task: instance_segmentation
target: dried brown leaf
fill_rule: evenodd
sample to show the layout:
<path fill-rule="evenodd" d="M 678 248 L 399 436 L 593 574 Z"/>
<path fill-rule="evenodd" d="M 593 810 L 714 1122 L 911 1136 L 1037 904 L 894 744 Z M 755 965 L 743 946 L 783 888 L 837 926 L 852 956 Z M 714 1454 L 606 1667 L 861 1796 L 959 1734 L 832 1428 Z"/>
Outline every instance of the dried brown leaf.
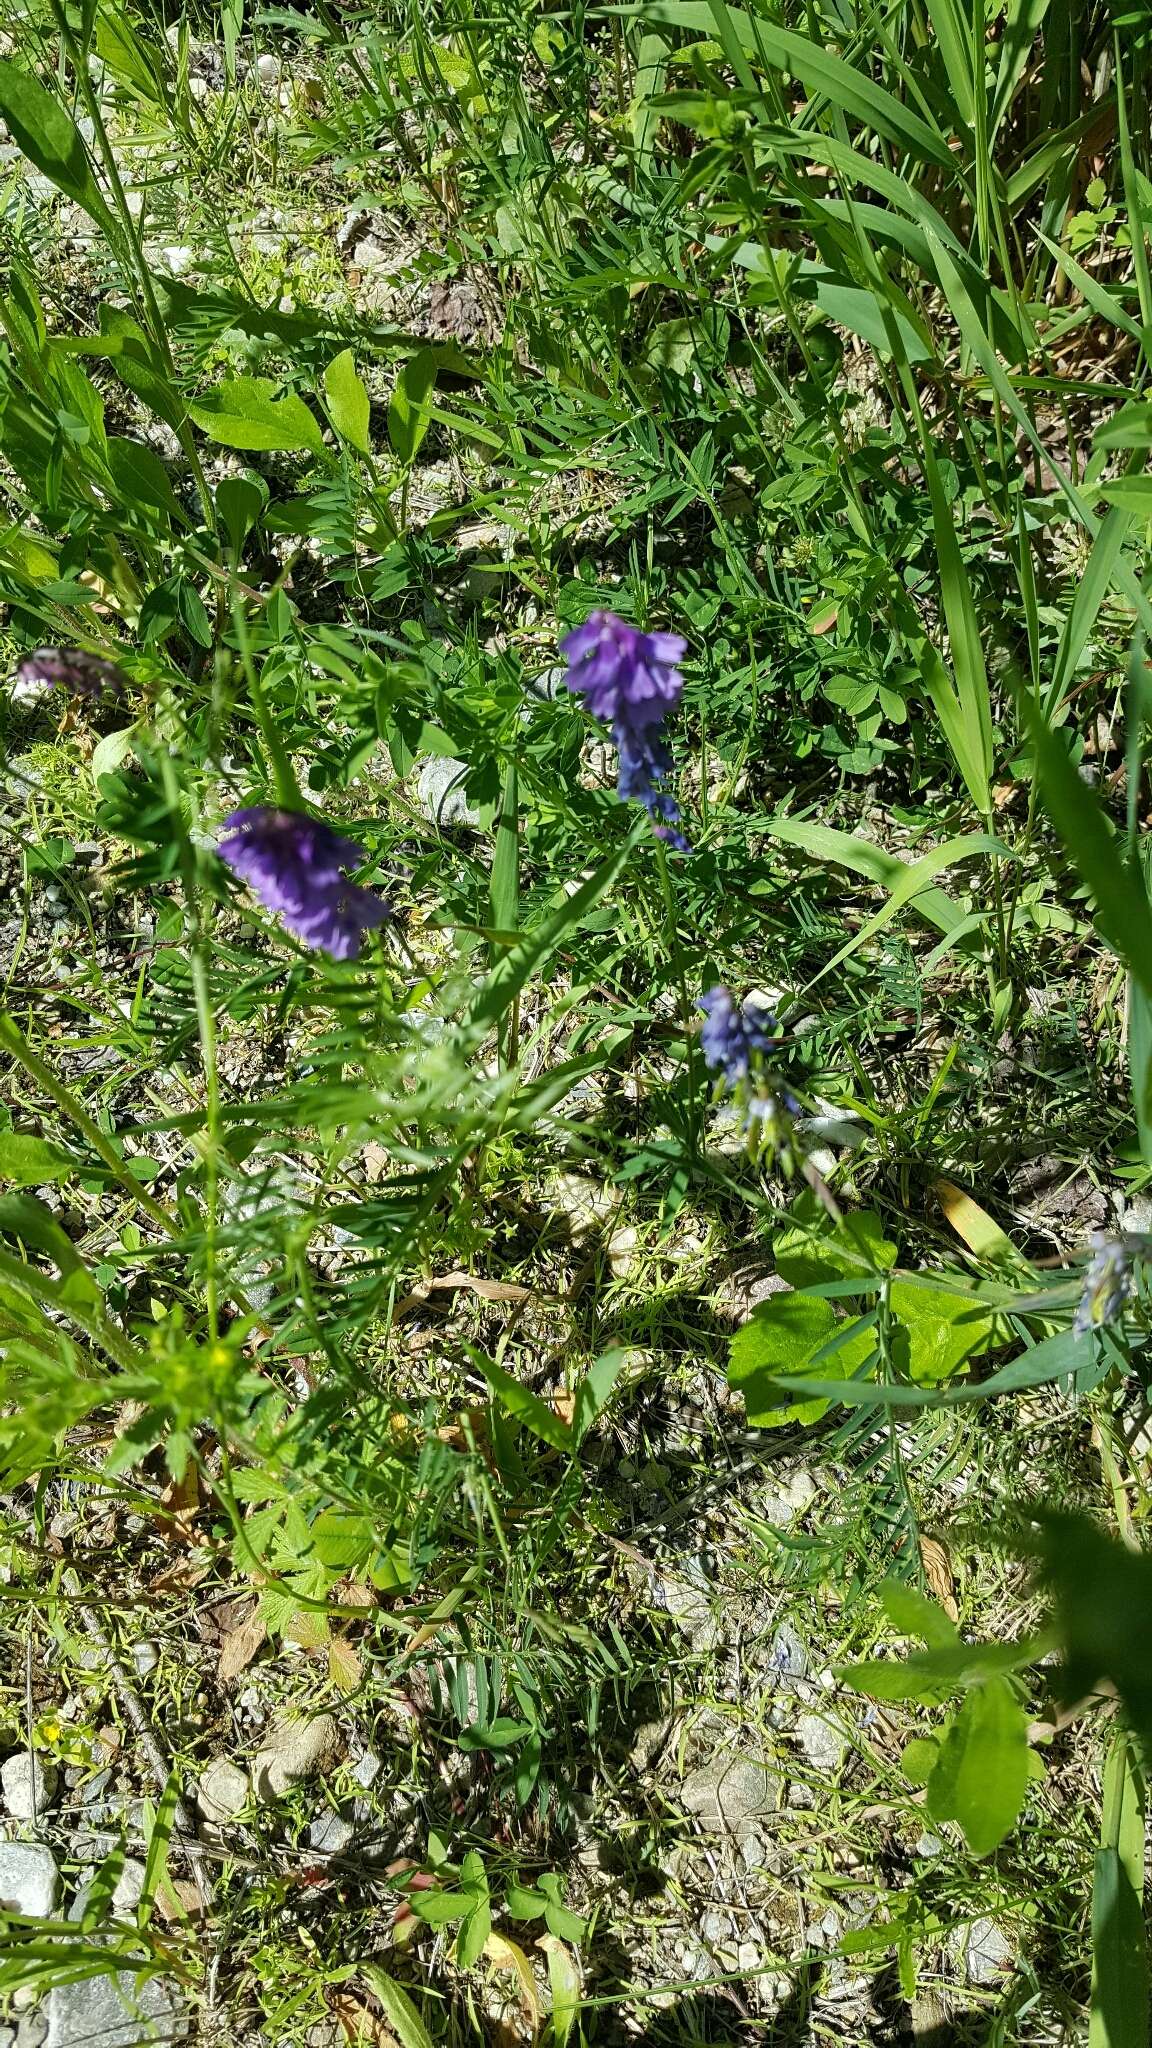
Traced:
<path fill-rule="evenodd" d="M 949 1553 L 943 1544 L 931 1536 L 922 1534 L 920 1538 L 920 1556 L 928 1588 L 949 1619 L 958 1623 L 959 1613 L 955 1597 L 953 1572 Z"/>
<path fill-rule="evenodd" d="M 258 1603 L 254 1603 L 251 1611 L 241 1623 L 226 1634 L 221 1643 L 217 1674 L 220 1683 L 225 1686 L 251 1663 L 267 1639 L 267 1627 Z"/>

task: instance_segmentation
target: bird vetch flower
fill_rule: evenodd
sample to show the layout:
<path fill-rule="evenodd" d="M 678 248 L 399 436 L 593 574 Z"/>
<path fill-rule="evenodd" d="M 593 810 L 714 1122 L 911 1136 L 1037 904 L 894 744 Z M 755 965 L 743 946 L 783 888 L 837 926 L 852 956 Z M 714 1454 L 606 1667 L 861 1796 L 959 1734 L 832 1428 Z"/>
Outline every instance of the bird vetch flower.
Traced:
<path fill-rule="evenodd" d="M 1075 1335 L 1085 1335 L 1117 1319 L 1133 1287 L 1133 1255 L 1145 1248 L 1144 1238 L 1135 1235 L 1114 1237 L 1096 1230 L 1090 1238 L 1093 1254 L 1085 1273 L 1083 1290 L 1073 1323 Z"/>
<path fill-rule="evenodd" d="M 364 932 L 383 923 L 390 913 L 384 900 L 373 892 L 348 880 L 342 870 L 360 865 L 364 858 L 363 849 L 318 818 L 274 806 L 253 806 L 237 810 L 224 820 L 225 831 L 217 846 L 222 859 L 305 946 L 344 961 L 359 955 Z"/>
<path fill-rule="evenodd" d="M 560 650 L 566 661 L 568 691 L 583 697 L 590 713 L 610 727 L 619 755 L 618 793 L 623 800 L 638 800 L 650 814 L 657 834 L 684 852 L 689 844 L 679 829 L 680 809 L 665 785 L 674 764 L 660 727 L 680 700 L 684 681 L 677 665 L 686 651 L 686 641 L 671 633 L 645 633 L 607 611 L 597 611 L 562 641 Z"/>
<path fill-rule="evenodd" d="M 128 681 L 119 667 L 110 661 L 81 649 L 43 647 L 25 656 L 18 663 L 13 680 L 12 695 L 15 702 L 31 702 L 58 685 L 75 696 L 91 699 L 122 693 Z"/>
<path fill-rule="evenodd" d="M 777 1081 L 774 1086 L 764 1070 L 764 1057 L 780 1043 L 780 1031 L 775 1017 L 751 997 L 739 1005 L 726 985 L 717 985 L 705 993 L 698 1003 L 705 1020 L 701 1028 L 700 1041 L 706 1067 L 718 1076 L 719 1092 L 731 1090 L 745 1101 L 745 1122 L 752 1142 L 753 1134 L 766 1135 L 773 1145 L 786 1147 L 792 1136 L 791 1119 L 800 1108 L 797 1099 Z"/>

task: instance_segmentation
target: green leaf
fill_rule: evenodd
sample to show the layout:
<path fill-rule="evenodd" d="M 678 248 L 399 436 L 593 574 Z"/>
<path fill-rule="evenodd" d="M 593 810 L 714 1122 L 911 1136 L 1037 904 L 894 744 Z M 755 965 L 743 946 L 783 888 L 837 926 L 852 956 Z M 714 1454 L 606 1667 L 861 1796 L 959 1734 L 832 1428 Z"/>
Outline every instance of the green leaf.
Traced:
<path fill-rule="evenodd" d="M 839 1327 L 831 1305 L 822 1299 L 792 1293 L 774 1295 L 758 1307 L 753 1316 L 731 1340 L 728 1384 L 743 1393 L 749 1423 L 769 1427 L 793 1422 L 808 1423 L 818 1420 L 830 1404 L 823 1398 L 794 1405 L 774 1382 L 781 1372 L 798 1377 L 809 1364 L 830 1378 L 842 1370 L 845 1377 L 867 1361 L 876 1346 L 871 1328 L 850 1336 L 835 1352 L 825 1350 Z M 839 1326 L 850 1332 L 851 1324 Z"/>
<path fill-rule="evenodd" d="M 12 1182 L 18 1186 L 35 1186 L 68 1178 L 79 1169 L 80 1163 L 51 1142 L 36 1136 L 10 1131 L 0 1131 L 0 1179 Z"/>
<path fill-rule="evenodd" d="M 1109 1679 L 1121 1695 L 1129 1720 L 1144 1745 L 1146 1755 L 1152 1755 L 1152 1632 L 1141 1623 L 1152 1611 L 1152 1556 L 1130 1550 L 1124 1543 L 1104 1534 L 1086 1517 L 1035 1510 L 1041 1526 L 1037 1547 L 1044 1579 L 1055 1599 L 1057 1628 L 1065 1651 L 1061 1695 L 1070 1703 L 1088 1696 L 1102 1679 Z"/>
<path fill-rule="evenodd" d="M 572 1438 L 577 1445 L 582 1442 L 589 1429 L 607 1405 L 613 1391 L 632 1354 L 625 1348 L 616 1348 L 599 1355 L 577 1386 L 573 1411 Z"/>
<path fill-rule="evenodd" d="M 537 1945 L 546 1951 L 552 2006 L 551 2022 L 554 2048 L 564 2048 L 571 2035 L 580 2004 L 580 1980 L 575 1963 L 562 1942 L 550 1933 L 541 1938 Z"/>
<path fill-rule="evenodd" d="M 1143 2048 L 1148 2039 L 1149 2005 L 1147 1938 L 1144 1917 L 1146 1802 L 1144 1776 L 1130 1731 L 1120 1726 L 1113 1735 L 1104 1772 L 1101 1841 L 1096 1857 L 1092 1901 L 1092 1992 L 1087 2048 Z"/>
<path fill-rule="evenodd" d="M 793 1205 L 794 1225 L 781 1231 L 773 1241 L 772 1252 L 778 1273 L 794 1287 L 806 1287 L 836 1278 L 868 1280 L 872 1275 L 886 1271 L 896 1262 L 897 1245 L 885 1238 L 881 1219 L 875 1211 L 854 1211 L 832 1226 L 826 1212 L 807 1191 Z"/>
<path fill-rule="evenodd" d="M 901 1754 L 900 1767 L 909 1783 L 917 1787 L 925 1787 L 940 1756 L 940 1742 L 933 1737 L 914 1737 L 906 1743 Z"/>
<path fill-rule="evenodd" d="M 372 453 L 369 431 L 370 400 L 368 391 L 357 371 L 352 350 L 346 349 L 329 364 L 324 373 L 324 386 L 328 413 L 333 427 L 341 438 L 364 456 Z"/>
<path fill-rule="evenodd" d="M 432 418 L 437 370 L 437 357 L 432 349 L 421 349 L 410 359 L 398 376 L 388 411 L 388 430 L 390 443 L 399 461 L 406 467 L 411 465 L 425 437 Z"/>
<path fill-rule="evenodd" d="M 461 1926 L 457 1939 L 455 1954 L 457 1963 L 464 1968 L 472 1967 L 481 1957 L 492 1930 L 492 1913 L 486 1893 L 477 1902 L 468 1913 Z"/>
<path fill-rule="evenodd" d="M 493 1393 L 507 1413 L 552 1447 L 566 1452 L 572 1449 L 572 1433 L 554 1409 L 525 1387 L 501 1366 L 470 1346 L 469 1351 L 488 1383 Z"/>
<path fill-rule="evenodd" d="M 842 1668 L 836 1673 L 844 1682 L 876 1698 L 892 1701 L 914 1701 L 924 1704 L 939 1704 L 961 1689 L 1019 1669 L 1035 1661 L 1047 1645 L 1033 1638 L 1019 1644 L 945 1643 L 899 1660 L 873 1659 Z"/>
<path fill-rule="evenodd" d="M 97 185 L 80 132 L 63 106 L 29 72 L 7 59 L 0 59 L 0 114 L 17 146 L 38 170 L 101 225 L 114 241 L 117 237 L 117 224 Z"/>
<path fill-rule="evenodd" d="M 382 2007 L 389 2026 L 402 2048 L 434 2048 L 433 2040 L 408 1992 L 386 1975 L 379 1965 L 369 1962 L 358 1964 L 359 1971 Z"/>
<path fill-rule="evenodd" d="M 268 487 L 262 478 L 250 473 L 222 478 L 215 487 L 215 501 L 218 514 L 224 523 L 233 551 L 238 558 L 249 533 L 260 517 L 269 500 Z"/>
<path fill-rule="evenodd" d="M 941 1286 L 895 1281 L 890 1289 L 890 1310 L 899 1325 L 893 1346 L 894 1362 L 916 1383 L 938 1383 L 953 1376 L 970 1357 L 987 1347 L 993 1331 L 993 1317 L 969 1295 Z"/>
<path fill-rule="evenodd" d="M 930 1647 L 942 1647 L 959 1641 L 957 1627 L 939 1606 L 904 1581 L 885 1580 L 880 1587 L 880 1597 L 886 1613 L 893 1625 L 902 1635 L 917 1637 Z"/>
<path fill-rule="evenodd" d="M 1079 776 L 1062 736 L 1052 732 L 1030 695 L 1022 701 L 1036 756 L 1041 798 L 1080 875 L 1094 897 L 1094 923 L 1121 960 L 1125 961 L 1145 992 L 1152 996 L 1152 912 L 1140 869 L 1125 861 L 1100 803 Z"/>
<path fill-rule="evenodd" d="M 114 482 L 127 504 L 140 504 L 160 511 L 181 526 L 187 526 L 189 521 L 173 490 L 166 468 L 154 451 L 142 443 L 114 435 L 107 441 L 107 457 Z"/>
<path fill-rule="evenodd" d="M 926 1789 L 926 1810 L 936 1820 L 958 1822 L 974 1855 L 985 1856 L 1000 1844 L 1016 1822 L 1026 1794 L 1029 1774 L 1026 1716 L 1009 1680 L 1001 1676 L 976 1687 L 968 1695 L 948 1730 Z"/>
<path fill-rule="evenodd" d="M 295 391 L 278 398 L 272 381 L 252 376 L 223 381 L 190 408 L 191 416 L 211 439 L 235 449 L 253 451 L 322 453 L 323 444 L 319 426 L 306 404 Z"/>

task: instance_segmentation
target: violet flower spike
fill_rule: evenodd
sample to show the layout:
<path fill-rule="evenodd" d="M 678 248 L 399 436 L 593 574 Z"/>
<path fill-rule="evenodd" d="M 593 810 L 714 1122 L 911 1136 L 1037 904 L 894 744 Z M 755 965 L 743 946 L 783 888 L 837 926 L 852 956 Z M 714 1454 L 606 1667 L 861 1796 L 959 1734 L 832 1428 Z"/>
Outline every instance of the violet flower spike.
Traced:
<path fill-rule="evenodd" d="M 682 851 L 690 850 L 679 828 L 680 810 L 666 784 L 674 763 L 660 728 L 668 714 L 678 705 L 684 684 L 677 665 L 686 651 L 686 641 L 671 633 L 645 633 L 606 611 L 597 611 L 564 639 L 560 649 L 568 665 L 566 681 L 570 692 L 582 696 L 591 714 L 610 727 L 619 755 L 618 793 L 622 800 L 639 800 L 652 818 L 656 833 Z"/>
<path fill-rule="evenodd" d="M 96 700 L 106 695 L 118 695 L 127 687 L 127 679 L 117 664 L 83 650 L 44 647 L 24 656 L 18 663 L 13 680 L 12 695 L 15 702 L 32 701 L 57 685 L 75 696 Z"/>
<path fill-rule="evenodd" d="M 716 985 L 700 999 L 699 1007 L 706 1017 L 699 1037 L 706 1067 L 722 1076 L 725 1083 L 733 1087 L 748 1079 L 752 1069 L 754 1056 L 767 1053 L 779 1043 L 779 1030 L 772 1015 L 751 999 L 739 1006 L 726 985 Z"/>
<path fill-rule="evenodd" d="M 1133 1289 L 1133 1252 L 1140 1249 L 1141 1241 L 1123 1236 L 1109 1238 L 1104 1232 L 1094 1231 L 1091 1237 L 1093 1254 L 1085 1273 L 1083 1289 L 1073 1322 L 1074 1335 L 1083 1336 L 1117 1319 Z"/>
<path fill-rule="evenodd" d="M 386 902 L 373 892 L 348 880 L 342 870 L 362 864 L 364 849 L 336 832 L 324 820 L 273 806 L 253 806 L 237 810 L 224 820 L 225 831 L 217 846 L 222 860 L 250 887 L 266 909 L 279 916 L 286 928 L 311 950 L 322 950 L 339 961 L 358 957 L 364 932 L 382 924 L 390 914 Z"/>

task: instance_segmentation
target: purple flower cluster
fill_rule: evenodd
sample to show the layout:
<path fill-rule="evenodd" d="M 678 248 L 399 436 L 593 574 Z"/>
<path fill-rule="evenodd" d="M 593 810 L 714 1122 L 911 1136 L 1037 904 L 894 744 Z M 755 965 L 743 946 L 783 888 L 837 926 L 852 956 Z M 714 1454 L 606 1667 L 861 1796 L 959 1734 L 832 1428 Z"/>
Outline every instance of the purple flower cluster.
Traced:
<path fill-rule="evenodd" d="M 618 793 L 622 799 L 640 801 L 653 819 L 656 833 L 684 852 L 689 844 L 679 830 L 680 810 L 665 784 L 674 764 L 660 727 L 678 703 L 684 686 L 678 666 L 687 644 L 675 634 L 663 633 L 646 634 L 607 611 L 596 611 L 560 644 L 568 667 L 567 688 L 583 698 L 591 714 L 609 726 L 619 754 Z"/>
<path fill-rule="evenodd" d="M 13 695 L 18 700 L 34 697 L 58 685 L 73 695 L 93 699 L 122 692 L 127 684 L 127 678 L 114 663 L 81 649 L 66 649 L 47 647 L 33 651 L 19 662 L 14 676 Z"/>
<path fill-rule="evenodd" d="M 343 870 L 363 862 L 364 850 L 317 818 L 267 805 L 238 809 L 228 817 L 217 849 L 225 862 L 304 945 L 343 961 L 358 956 L 364 932 L 380 925 L 389 914 L 386 902 L 369 890 L 347 880 Z"/>
<path fill-rule="evenodd" d="M 752 1070 L 754 1056 L 767 1053 L 779 1042 L 778 1026 L 772 1015 L 751 999 L 739 1006 L 727 986 L 717 985 L 700 999 L 699 1007 L 706 1017 L 699 1037 L 706 1066 L 721 1076 L 728 1085 L 734 1087 L 748 1079 Z"/>
<path fill-rule="evenodd" d="M 1086 1270 L 1083 1290 L 1073 1323 L 1074 1334 L 1085 1335 L 1117 1318 L 1133 1288 L 1133 1251 L 1141 1248 L 1141 1239 L 1111 1238 L 1098 1230 L 1091 1235 L 1093 1255 Z"/>

